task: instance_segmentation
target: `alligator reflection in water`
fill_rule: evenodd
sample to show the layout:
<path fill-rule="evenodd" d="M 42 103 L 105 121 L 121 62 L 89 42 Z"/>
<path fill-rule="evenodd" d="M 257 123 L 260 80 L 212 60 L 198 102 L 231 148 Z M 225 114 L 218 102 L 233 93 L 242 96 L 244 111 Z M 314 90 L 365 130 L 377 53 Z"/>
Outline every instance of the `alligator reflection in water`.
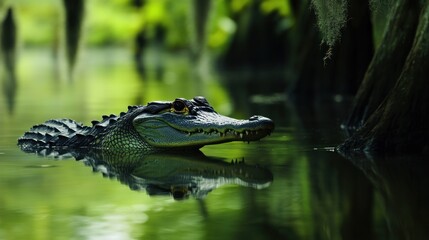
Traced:
<path fill-rule="evenodd" d="M 266 168 L 256 165 L 249 165 L 241 161 L 234 160 L 229 163 L 221 160 L 206 156 L 201 152 L 193 152 L 189 154 L 128 154 L 108 153 L 102 151 L 92 150 L 82 152 L 74 150 L 70 151 L 66 151 L 62 150 L 61 152 L 49 152 L 43 151 L 38 153 L 46 156 L 63 157 L 73 157 L 77 160 L 82 161 L 87 165 L 92 167 L 94 171 L 100 172 L 106 177 L 111 178 L 115 178 L 122 183 L 127 185 L 133 190 L 139 191 L 144 190 L 151 196 L 158 195 L 170 195 L 177 200 L 185 199 L 191 196 L 197 199 L 202 199 L 211 191 L 223 185 L 231 184 L 259 189 L 265 188 L 269 186 L 273 179 L 272 173 Z"/>

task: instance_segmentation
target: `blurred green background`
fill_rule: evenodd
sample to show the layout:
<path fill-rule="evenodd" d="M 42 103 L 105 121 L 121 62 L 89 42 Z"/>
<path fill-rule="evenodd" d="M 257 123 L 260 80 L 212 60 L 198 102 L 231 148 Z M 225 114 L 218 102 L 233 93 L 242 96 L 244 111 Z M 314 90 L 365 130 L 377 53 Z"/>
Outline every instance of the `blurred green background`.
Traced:
<path fill-rule="evenodd" d="M 177 1 L 171 0 L 112 0 L 106 1 L 94 0 L 92 1 L 85 1 L 83 34 L 85 45 L 90 47 L 119 46 L 133 48 L 133 38 L 142 31 L 148 39 L 155 40 L 157 28 L 164 28 L 165 34 L 165 46 L 169 49 L 186 49 L 192 44 L 194 17 L 192 13 L 194 6 L 194 1 L 190 0 Z M 64 22 L 63 16 L 64 12 L 62 2 L 57 0 L 43 0 L 35 2 L 30 0 L 10 1 L 16 13 L 20 39 L 23 46 L 40 47 L 50 47 L 59 41 Z M 253 2 L 250 0 L 221 0 L 217 1 L 200 1 L 211 6 L 206 30 L 208 47 L 219 52 L 227 43 L 236 30 L 236 22 L 230 17 L 249 6 Z M 288 1 L 276 0 L 263 0 L 260 5 L 260 12 L 267 15 L 274 11 L 286 19 L 281 21 L 290 21 L 292 17 L 289 6 Z M 8 1 L 3 1 L 4 7 Z"/>
<path fill-rule="evenodd" d="M 326 65 L 323 59 L 330 47 L 322 44 L 310 0 L 206 0 L 74 0 L 0 0 L 1 38 L 0 80 L 2 84 L 0 99 L 0 239 L 304 239 L 399 239 L 412 233 L 417 237 L 425 235 L 423 216 L 416 218 L 411 213 L 421 211 L 424 200 L 413 194 L 413 188 L 425 187 L 406 176 L 414 176 L 414 168 L 404 175 L 398 174 L 408 167 L 391 164 L 392 169 L 348 161 L 331 150 L 346 138 L 339 128 L 346 115 L 351 97 L 355 93 L 373 53 L 379 42 L 385 19 L 378 14 L 373 29 L 362 25 L 360 29 L 371 33 L 356 36 L 345 31 L 336 55 Z M 17 139 L 32 126 L 51 118 L 70 118 L 86 124 L 106 114 L 123 112 L 130 105 L 144 104 L 156 100 L 172 100 L 178 97 L 190 98 L 203 94 L 219 113 L 237 118 L 247 118 L 255 113 L 272 118 L 277 126 L 272 136 L 252 144 L 234 143 L 203 147 L 203 154 L 218 157 L 222 161 L 245 158 L 246 163 L 265 166 L 274 174 L 274 180 L 269 188 L 259 190 L 230 185 L 215 189 L 203 200 L 174 201 L 170 196 L 154 198 L 102 177 L 80 162 L 53 160 L 23 153 L 16 145 Z M 350 21 L 360 19 L 352 11 Z M 368 3 L 364 3 L 364 13 L 369 14 Z"/>

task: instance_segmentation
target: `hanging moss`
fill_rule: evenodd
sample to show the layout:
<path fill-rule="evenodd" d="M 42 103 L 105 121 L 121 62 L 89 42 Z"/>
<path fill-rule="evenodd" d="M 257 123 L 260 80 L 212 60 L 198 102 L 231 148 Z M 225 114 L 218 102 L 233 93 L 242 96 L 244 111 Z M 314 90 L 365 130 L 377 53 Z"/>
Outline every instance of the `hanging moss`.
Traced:
<path fill-rule="evenodd" d="M 317 23 L 322 36 L 322 43 L 326 44 L 330 47 L 334 46 L 336 42 L 340 39 L 341 33 L 342 28 L 346 25 L 347 13 L 347 0 L 312 0 L 312 5 L 315 11 L 317 18 Z"/>
<path fill-rule="evenodd" d="M 371 11 L 376 14 L 383 14 L 387 15 L 390 11 L 395 2 L 394 0 L 370 0 L 369 2 Z"/>

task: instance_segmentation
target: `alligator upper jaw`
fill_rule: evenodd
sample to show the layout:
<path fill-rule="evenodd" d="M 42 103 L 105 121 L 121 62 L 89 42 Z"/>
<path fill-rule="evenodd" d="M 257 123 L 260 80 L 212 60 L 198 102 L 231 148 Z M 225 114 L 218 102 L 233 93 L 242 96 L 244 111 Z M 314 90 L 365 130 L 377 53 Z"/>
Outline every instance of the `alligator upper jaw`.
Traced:
<path fill-rule="evenodd" d="M 260 116 L 254 116 L 246 120 L 239 120 L 223 116 L 216 113 L 204 116 L 175 116 L 170 114 L 166 114 L 161 116 L 145 116 L 137 117 L 134 121 L 134 126 L 141 136 L 150 144 L 157 147 L 201 147 L 205 145 L 236 141 L 256 141 L 270 134 L 274 128 L 273 120 Z"/>
<path fill-rule="evenodd" d="M 268 129 L 261 128 L 259 129 L 244 129 L 240 130 L 226 129 L 227 130 L 219 129 L 213 129 L 207 130 L 201 129 L 197 129 L 189 131 L 184 131 L 177 129 L 176 130 L 190 137 L 194 135 L 211 136 L 222 139 L 234 141 L 234 140 L 251 141 L 255 141 L 260 139 L 270 134 L 272 130 Z"/>

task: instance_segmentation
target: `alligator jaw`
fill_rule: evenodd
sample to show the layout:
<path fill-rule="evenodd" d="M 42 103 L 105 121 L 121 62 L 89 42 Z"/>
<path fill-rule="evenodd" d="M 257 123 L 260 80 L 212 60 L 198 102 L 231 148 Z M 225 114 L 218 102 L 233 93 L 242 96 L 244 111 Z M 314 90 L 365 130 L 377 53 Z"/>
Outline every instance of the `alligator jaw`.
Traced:
<path fill-rule="evenodd" d="M 271 134 L 272 129 L 261 129 L 257 130 L 249 129 L 245 129 L 240 131 L 236 131 L 232 129 L 222 130 L 212 129 L 207 131 L 203 129 L 198 129 L 196 130 L 189 131 L 185 131 L 177 130 L 179 131 L 183 134 L 185 134 L 190 137 L 196 134 L 200 134 L 218 137 L 218 138 L 222 138 L 236 140 L 249 141 L 253 141 L 258 140 L 266 136 Z"/>
<path fill-rule="evenodd" d="M 170 113 L 165 113 L 160 115 L 154 116 L 143 115 L 135 118 L 133 122 L 134 126 L 141 136 L 151 145 L 157 147 L 201 147 L 205 145 L 236 141 L 246 141 L 244 142 L 256 141 L 270 134 L 274 128 L 273 120 L 260 116 L 254 116 L 246 120 L 239 120 L 231 118 L 215 113 L 203 113 L 197 116 L 184 116 L 174 115 Z"/>

